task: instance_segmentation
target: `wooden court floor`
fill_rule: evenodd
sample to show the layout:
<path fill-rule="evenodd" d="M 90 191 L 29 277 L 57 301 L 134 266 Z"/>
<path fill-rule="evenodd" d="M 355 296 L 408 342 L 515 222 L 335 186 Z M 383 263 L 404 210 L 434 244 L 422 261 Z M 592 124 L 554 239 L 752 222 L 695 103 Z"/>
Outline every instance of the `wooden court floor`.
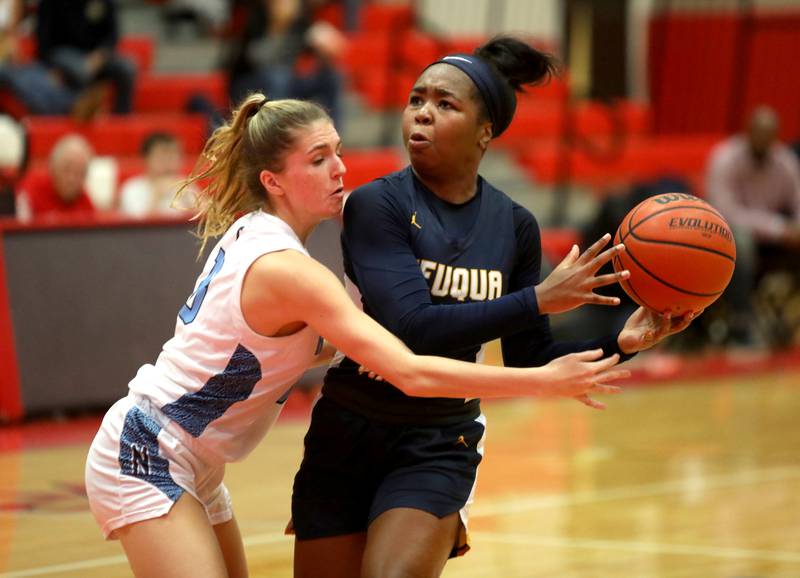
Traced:
<path fill-rule="evenodd" d="M 800 578 L 800 372 L 775 372 L 732 378 L 677 382 L 628 389 L 621 397 L 609 398 L 610 410 L 597 413 L 575 402 L 523 400 L 490 403 L 483 406 L 489 422 L 485 459 L 480 471 L 477 498 L 471 517 L 472 551 L 464 558 L 448 563 L 446 578 L 526 578 L 543 577 L 586 578 Z M 71 443 L 0 453 L 0 577 L 122 578 L 130 576 L 118 543 L 102 541 L 81 493 L 84 457 L 91 428 L 82 425 Z M 305 420 L 284 418 L 246 462 L 230 466 L 226 477 L 246 542 L 252 577 L 286 578 L 291 577 L 291 541 L 281 534 L 288 516 L 291 479 L 299 461 Z"/>

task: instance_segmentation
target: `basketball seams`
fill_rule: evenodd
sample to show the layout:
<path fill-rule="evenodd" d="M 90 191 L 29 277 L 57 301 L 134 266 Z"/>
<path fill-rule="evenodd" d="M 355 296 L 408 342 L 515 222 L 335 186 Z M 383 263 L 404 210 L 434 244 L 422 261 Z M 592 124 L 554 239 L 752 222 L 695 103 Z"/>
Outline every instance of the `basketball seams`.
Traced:
<path fill-rule="evenodd" d="M 626 287 L 634 294 L 632 295 L 629 294 L 633 299 L 638 304 L 648 309 L 655 310 L 655 308 L 648 304 L 647 301 L 642 298 L 628 278 L 627 280 L 621 280 L 621 285 L 622 283 L 624 289 Z M 617 270 L 621 270 L 626 269 L 622 263 L 620 257 L 615 255 L 613 259 L 614 259 L 614 265 L 620 268 Z"/>
<path fill-rule="evenodd" d="M 638 236 L 636 233 L 632 232 L 630 234 L 634 239 L 643 243 L 657 244 L 681 247 L 695 250 L 708 252 L 729 260 L 734 263 L 737 262 L 735 258 L 723 252 L 714 249 L 673 241 L 666 241 L 650 239 Z"/>
<path fill-rule="evenodd" d="M 645 273 L 660 283 L 676 291 L 689 295 L 700 297 L 711 297 L 720 295 L 723 291 L 718 291 L 710 293 L 705 293 L 695 292 L 683 289 L 669 282 L 662 279 L 643 266 L 640 261 L 636 259 L 635 255 L 631 251 L 626 248 L 625 254 Z"/>
<path fill-rule="evenodd" d="M 633 227 L 632 223 L 633 219 L 646 202 L 646 201 L 636 206 L 628 215 L 628 229 L 626 233 L 621 236 L 620 240 L 623 244 L 626 238 L 632 233 Z"/>

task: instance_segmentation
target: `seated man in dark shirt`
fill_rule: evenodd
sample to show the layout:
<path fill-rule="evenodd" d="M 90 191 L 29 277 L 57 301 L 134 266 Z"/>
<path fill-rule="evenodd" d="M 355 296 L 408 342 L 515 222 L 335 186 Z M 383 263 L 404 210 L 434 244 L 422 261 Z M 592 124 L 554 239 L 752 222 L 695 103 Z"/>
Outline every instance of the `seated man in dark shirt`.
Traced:
<path fill-rule="evenodd" d="M 40 0 L 37 13 L 36 32 L 39 59 L 48 66 L 58 71 L 73 89 L 82 90 L 105 80 L 111 81 L 115 90 L 114 113 L 123 114 L 131 112 L 135 75 L 135 64 L 115 51 L 119 36 L 115 0 L 74 0 L 66 3 L 61 0 Z"/>

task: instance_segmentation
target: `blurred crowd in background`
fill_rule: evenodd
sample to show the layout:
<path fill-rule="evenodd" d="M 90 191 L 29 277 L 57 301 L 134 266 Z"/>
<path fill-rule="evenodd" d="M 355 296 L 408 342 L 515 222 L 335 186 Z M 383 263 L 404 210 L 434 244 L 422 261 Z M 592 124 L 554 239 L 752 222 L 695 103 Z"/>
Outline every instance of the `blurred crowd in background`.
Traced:
<path fill-rule="evenodd" d="M 26 222 L 67 216 L 122 215 L 133 218 L 187 218 L 191 202 L 173 203 L 178 184 L 191 170 L 205 138 L 224 121 L 231 104 L 255 89 L 274 97 L 312 99 L 326 106 L 347 141 L 369 120 L 381 126 L 401 109 L 411 83 L 423 65 L 448 52 L 467 50 L 498 31 L 525 35 L 554 52 L 565 65 L 560 79 L 520 99 L 516 121 L 492 150 L 513 160 L 523 181 L 515 189 L 542 192 L 554 200 L 545 215 L 537 211 L 546 251 L 554 263 L 574 239 L 584 246 L 616 227 L 630 208 L 653 193 L 682 191 L 706 198 L 730 220 L 737 243 L 737 269 L 727 295 L 697 324 L 696 339 L 747 348 L 784 346 L 800 342 L 800 146 L 800 75 L 789 65 L 800 48 L 800 6 L 793 2 L 673 2 L 650 0 L 477 1 L 169 0 L 144 2 L 104 0 L 0 0 L 0 215 Z M 402 165 L 402 151 L 383 152 L 393 144 L 390 128 L 352 157 L 351 188 Z M 164 72 L 158 62 L 174 44 L 214 45 L 213 57 L 199 66 L 191 52 L 183 54 L 188 72 L 173 61 Z M 625 318 L 621 312 L 584 308 L 596 327 L 605 328 Z M 152 33 L 125 34 L 127 17 L 152 25 Z M 549 18 L 551 34 L 536 28 Z"/>

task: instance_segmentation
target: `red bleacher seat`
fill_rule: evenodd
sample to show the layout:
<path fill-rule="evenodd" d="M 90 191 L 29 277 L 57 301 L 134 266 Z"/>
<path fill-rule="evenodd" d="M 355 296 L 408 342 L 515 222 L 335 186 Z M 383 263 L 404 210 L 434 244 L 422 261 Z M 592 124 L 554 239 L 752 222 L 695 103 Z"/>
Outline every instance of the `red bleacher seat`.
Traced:
<path fill-rule="evenodd" d="M 138 113 L 163 113 L 167 112 L 182 113 L 187 110 L 187 105 L 193 96 L 204 96 L 217 110 L 225 110 L 228 106 L 226 79 L 223 73 L 216 72 L 212 73 L 180 74 L 159 74 L 143 73 L 137 77 L 134 92 L 134 111 Z M 0 109 L 17 118 L 21 118 L 27 115 L 27 110 L 23 103 L 8 91 L 2 90 L 0 94 Z M 110 92 L 104 109 L 112 110 L 112 95 Z"/>
<path fill-rule="evenodd" d="M 399 108 L 405 106 L 411 89 L 419 74 L 407 71 L 403 71 L 392 75 L 373 75 L 361 77 L 354 83 L 367 104 L 376 109 L 383 109 L 388 107 Z"/>
<path fill-rule="evenodd" d="M 216 107 L 222 109 L 228 105 L 225 74 L 220 73 L 200 73 L 196 74 L 174 74 L 142 75 L 137 80 L 134 98 L 134 109 L 138 112 L 152 112 L 181 111 L 185 110 L 186 104 L 193 95 L 203 95 Z"/>
<path fill-rule="evenodd" d="M 358 20 L 359 30 L 385 31 L 397 27 L 407 28 L 412 25 L 414 18 L 414 8 L 409 4 L 365 4 L 359 9 Z M 339 3 L 329 3 L 314 11 L 314 20 L 324 20 L 340 29 L 344 29 L 344 7 Z"/>
<path fill-rule="evenodd" d="M 410 88 L 419 71 L 415 66 L 413 70 L 404 62 L 409 53 L 406 43 L 398 40 L 393 45 L 391 36 L 383 32 L 353 34 L 340 63 L 348 77 L 351 85 L 371 107 L 381 109 L 390 107 L 397 108 L 404 105 Z M 397 38 L 405 38 L 404 33 Z"/>
<path fill-rule="evenodd" d="M 551 264 L 556 265 L 565 257 L 573 245 L 580 243 L 580 233 L 574 228 L 546 228 L 541 230 L 541 240 L 542 254 Z"/>
<path fill-rule="evenodd" d="M 714 134 L 667 136 L 647 136 L 633 137 L 625 141 L 618 154 L 605 159 L 595 158 L 585 150 L 579 149 L 566 153 L 557 141 L 534 143 L 518 151 L 518 158 L 523 166 L 537 182 L 553 183 L 559 178 L 561 169 L 568 167 L 569 177 L 575 182 L 596 185 L 650 178 L 664 174 L 681 175 L 693 180 L 704 171 L 709 152 L 724 137 Z M 565 160 L 564 153 L 569 155 Z"/>
<path fill-rule="evenodd" d="M 150 36 L 138 35 L 129 35 L 121 38 L 118 44 L 117 48 L 120 53 L 133 59 L 136 62 L 138 73 L 149 72 L 152 68 L 154 57 L 154 41 Z M 31 36 L 19 36 L 18 48 L 19 54 L 22 61 L 33 60 L 36 56 L 36 39 Z"/>
<path fill-rule="evenodd" d="M 7 114 L 16 119 L 20 119 L 28 114 L 28 110 L 24 103 L 19 99 L 9 90 L 4 88 L 0 90 L 0 110 L 3 114 Z"/>
<path fill-rule="evenodd" d="M 426 66 L 450 52 L 449 44 L 446 40 L 437 38 L 431 35 L 418 30 L 413 29 L 404 33 L 401 46 L 401 52 L 403 65 L 411 69 L 412 72 L 420 73 Z"/>
<path fill-rule="evenodd" d="M 347 74 L 352 87 L 363 96 L 367 103 L 376 108 L 396 108 L 404 106 L 410 88 L 423 69 L 432 62 L 447 54 L 457 52 L 472 52 L 475 47 L 486 41 L 485 37 L 462 36 L 452 37 L 438 37 L 417 29 L 398 25 L 392 28 L 377 24 L 363 27 L 358 33 L 350 35 L 347 48 L 339 63 Z M 542 86 L 534 88 L 520 96 L 520 104 L 533 100 L 538 104 L 542 99 L 565 100 L 568 89 L 567 80 L 565 76 Z M 380 23 L 383 16 L 375 16 L 375 21 Z M 381 14 L 380 10 L 368 13 Z"/>
<path fill-rule="evenodd" d="M 626 135 L 640 135 L 649 131 L 651 123 L 651 111 L 646 103 L 623 101 L 609 107 L 601 103 L 590 101 L 576 103 L 572 109 L 571 127 L 567 126 L 565 101 L 551 100 L 546 99 L 538 101 L 529 97 L 520 101 L 513 122 L 497 143 L 503 146 L 514 147 L 536 139 L 550 139 L 559 137 L 569 130 L 582 138 L 612 135 L 616 130 Z"/>
<path fill-rule="evenodd" d="M 385 149 L 355 150 L 344 150 L 343 159 L 348 171 L 344 177 L 345 190 L 352 190 L 374 179 L 400 169 L 404 164 L 404 158 L 393 148 Z"/>
<path fill-rule="evenodd" d="M 396 27 L 410 27 L 413 21 L 413 7 L 409 5 L 363 4 L 359 12 L 359 29 L 363 31 L 383 31 Z M 345 24 L 344 9 L 341 3 L 328 3 L 315 11 L 314 16 L 315 20 L 323 20 L 343 30 Z"/>
<path fill-rule="evenodd" d="M 25 120 L 30 136 L 30 154 L 33 159 L 46 157 L 55 143 L 60 137 L 73 132 L 81 134 L 87 138 L 94 148 L 97 154 L 119 156 L 134 156 L 138 154 L 141 143 L 152 132 L 161 131 L 173 134 L 180 140 L 187 154 L 196 154 L 202 149 L 206 135 L 206 118 L 196 115 L 188 115 L 180 116 L 168 114 L 156 115 L 115 116 L 105 117 L 89 123 L 78 123 L 68 118 L 56 117 L 33 117 Z"/>
<path fill-rule="evenodd" d="M 499 146 L 516 146 L 517 144 L 529 142 L 534 139 L 540 139 L 545 138 L 552 139 L 562 132 L 564 124 L 563 103 L 558 101 L 543 100 L 530 102 L 526 101 L 519 102 L 514 118 L 504 134 L 496 141 Z"/>
<path fill-rule="evenodd" d="M 376 4 L 365 4 L 360 11 L 359 20 L 360 29 L 369 31 L 372 30 L 386 30 L 411 27 L 414 21 L 414 14 L 412 4 Z"/>
<path fill-rule="evenodd" d="M 154 42 L 152 38 L 148 36 L 124 36 L 120 41 L 118 45 L 118 49 L 120 53 L 130 57 L 137 63 L 137 69 L 139 73 L 143 73 L 151 71 L 154 58 Z"/>
<path fill-rule="evenodd" d="M 344 7 L 339 3 L 327 3 L 314 10 L 313 19 L 317 21 L 325 21 L 339 29 L 343 29 L 345 24 L 344 11 Z"/>
<path fill-rule="evenodd" d="M 517 93 L 518 102 L 518 106 L 524 106 L 528 103 L 538 103 L 544 100 L 552 100 L 563 101 L 569 97 L 570 83 L 569 75 L 566 71 L 562 71 L 559 75 L 551 78 L 550 81 L 537 86 L 529 87 L 525 87 L 525 92 Z"/>
<path fill-rule="evenodd" d="M 390 39 L 388 35 L 383 33 L 357 33 L 349 37 L 346 49 L 340 60 L 340 64 L 348 72 L 352 74 L 375 74 L 384 71 L 390 62 Z"/>

